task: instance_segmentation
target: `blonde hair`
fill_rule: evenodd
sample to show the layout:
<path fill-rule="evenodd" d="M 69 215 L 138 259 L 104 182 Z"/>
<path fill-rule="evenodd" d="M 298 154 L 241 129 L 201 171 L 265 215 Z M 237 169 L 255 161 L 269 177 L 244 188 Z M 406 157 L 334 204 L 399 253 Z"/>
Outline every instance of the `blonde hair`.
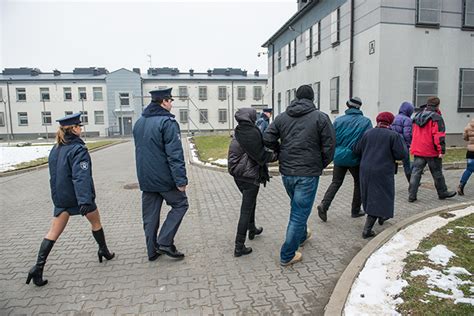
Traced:
<path fill-rule="evenodd" d="M 69 126 L 59 126 L 59 127 L 56 133 L 56 137 L 55 137 L 57 145 L 63 145 L 67 143 L 67 142 L 65 139 L 65 135 L 68 133 L 72 133 L 72 129 L 76 126 L 75 125 L 71 125 Z"/>

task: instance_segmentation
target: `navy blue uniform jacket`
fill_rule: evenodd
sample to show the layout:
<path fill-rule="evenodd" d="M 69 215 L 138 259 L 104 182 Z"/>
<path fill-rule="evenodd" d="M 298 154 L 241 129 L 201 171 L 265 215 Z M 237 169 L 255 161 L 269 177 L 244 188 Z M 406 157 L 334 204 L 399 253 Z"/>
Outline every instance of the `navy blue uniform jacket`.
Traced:
<path fill-rule="evenodd" d="M 63 145 L 55 145 L 51 150 L 48 161 L 50 176 L 50 185 L 52 197 L 55 208 L 54 215 L 58 216 L 62 211 L 67 210 L 71 215 L 75 215 L 79 214 L 79 206 L 87 204 L 91 205 L 95 205 L 95 199 L 96 195 L 92 175 L 92 168 L 90 156 L 87 148 L 81 138 L 75 135 L 67 134 L 66 139 L 67 143 Z"/>
<path fill-rule="evenodd" d="M 184 158 L 180 135 L 180 129 L 172 114 L 159 105 L 152 102 L 144 111 L 141 118 L 136 122 L 133 131 L 135 143 L 136 169 L 141 192 L 166 192 L 178 188 L 176 187 L 187 185 L 188 181 L 186 175 L 185 163 Z"/>

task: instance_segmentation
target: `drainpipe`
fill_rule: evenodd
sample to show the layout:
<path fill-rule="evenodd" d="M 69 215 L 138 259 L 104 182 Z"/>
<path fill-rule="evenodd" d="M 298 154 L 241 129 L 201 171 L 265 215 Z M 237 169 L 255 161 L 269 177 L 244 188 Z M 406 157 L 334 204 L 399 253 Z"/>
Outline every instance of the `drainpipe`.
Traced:
<path fill-rule="evenodd" d="M 272 93 L 272 119 L 274 119 L 275 113 L 275 104 L 274 100 L 275 92 L 274 88 L 275 86 L 275 75 L 274 77 L 275 69 L 274 65 L 275 53 L 274 43 L 271 44 L 272 48 L 272 85 L 271 89 Z"/>
<path fill-rule="evenodd" d="M 11 137 L 9 135 L 9 139 L 10 141 L 10 137 L 13 141 L 14 137 L 13 126 L 12 122 L 11 105 L 10 92 L 9 87 L 10 83 L 11 82 L 7 81 L 7 94 L 8 106 L 10 129 Z M 10 80 L 13 78 L 9 78 Z"/>
<path fill-rule="evenodd" d="M 353 77 L 354 57 L 354 0 L 351 0 L 350 22 L 350 62 L 349 87 L 349 98 L 352 98 L 353 94 Z"/>

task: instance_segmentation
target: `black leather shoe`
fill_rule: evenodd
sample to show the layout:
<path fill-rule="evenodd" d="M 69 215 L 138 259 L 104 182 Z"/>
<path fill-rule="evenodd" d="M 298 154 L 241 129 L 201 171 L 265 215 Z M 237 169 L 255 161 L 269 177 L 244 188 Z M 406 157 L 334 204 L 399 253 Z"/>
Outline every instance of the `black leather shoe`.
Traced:
<path fill-rule="evenodd" d="M 366 215 L 364 211 L 360 210 L 355 213 L 353 212 L 351 215 L 352 219 L 353 218 L 361 217 Z"/>
<path fill-rule="evenodd" d="M 442 200 L 448 198 L 454 197 L 457 194 L 456 191 L 448 191 L 446 192 L 441 195 L 439 195 L 439 199 Z"/>
<path fill-rule="evenodd" d="M 327 210 L 324 210 L 322 206 L 323 205 L 319 205 L 317 206 L 318 214 L 318 215 L 323 222 L 326 222 L 327 220 Z"/>
<path fill-rule="evenodd" d="M 256 235 L 260 235 L 263 231 L 263 227 L 255 227 L 255 229 L 249 229 L 249 231 L 248 236 L 249 240 L 253 240 L 254 239 Z"/>
<path fill-rule="evenodd" d="M 161 253 L 156 252 L 154 256 L 153 254 L 153 256 L 148 258 L 149 261 L 153 261 L 157 260 L 160 255 L 161 257 Z"/>
<path fill-rule="evenodd" d="M 185 255 L 177 250 L 175 245 L 167 246 L 160 245 L 158 248 L 157 252 L 161 254 L 165 254 L 170 257 L 178 259 L 182 259 L 186 256 Z"/>
<path fill-rule="evenodd" d="M 408 199 L 408 203 L 409 201 L 411 203 L 416 201 L 418 199 L 415 197 L 409 197 Z"/>
<path fill-rule="evenodd" d="M 375 236 L 376 235 L 374 231 L 371 230 L 367 232 L 365 230 L 362 234 L 362 237 L 365 239 L 367 239 Z"/>
<path fill-rule="evenodd" d="M 378 223 L 379 225 L 383 225 L 385 221 L 386 221 L 390 218 L 383 217 L 379 217 L 378 219 Z"/>

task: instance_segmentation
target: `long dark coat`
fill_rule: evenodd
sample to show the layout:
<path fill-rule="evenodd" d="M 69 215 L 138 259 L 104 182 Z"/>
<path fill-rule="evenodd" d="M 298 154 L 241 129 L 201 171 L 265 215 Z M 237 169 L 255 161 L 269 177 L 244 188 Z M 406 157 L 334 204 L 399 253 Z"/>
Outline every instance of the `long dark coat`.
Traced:
<path fill-rule="evenodd" d="M 406 145 L 403 139 L 398 133 L 386 128 L 375 128 L 366 132 L 354 148 L 354 153 L 361 155 L 360 171 L 360 182 L 361 196 L 364 210 L 367 214 L 378 217 L 392 218 L 394 213 L 394 204 L 395 190 L 394 175 L 396 167 L 395 160 L 400 160 L 406 157 L 408 153 Z"/>

